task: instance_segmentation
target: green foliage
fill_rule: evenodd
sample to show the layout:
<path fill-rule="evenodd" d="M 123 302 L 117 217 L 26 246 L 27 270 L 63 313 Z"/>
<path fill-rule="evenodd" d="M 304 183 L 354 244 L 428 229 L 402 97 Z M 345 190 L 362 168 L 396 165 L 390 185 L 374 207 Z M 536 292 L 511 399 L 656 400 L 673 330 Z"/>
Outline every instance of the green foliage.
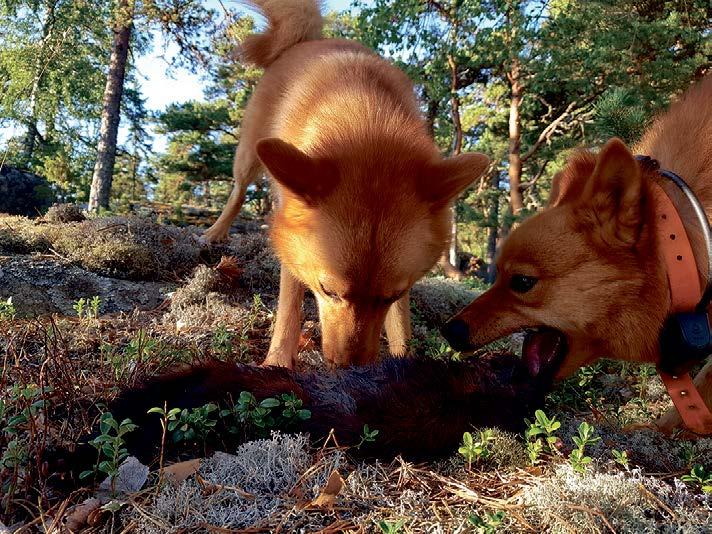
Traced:
<path fill-rule="evenodd" d="M 476 533 L 481 534 L 493 534 L 498 529 L 503 526 L 505 515 L 506 515 L 504 511 L 498 511 L 496 512 L 487 512 L 483 515 L 475 514 L 470 514 L 468 517 L 468 521 Z"/>
<path fill-rule="evenodd" d="M 212 432 L 216 426 L 218 421 L 218 407 L 211 402 L 200 407 L 189 409 L 172 408 L 167 410 L 160 407 L 151 408 L 148 413 L 154 413 L 160 415 L 166 424 L 165 430 L 170 433 L 173 442 L 177 444 L 183 442 L 198 442 L 204 444 L 210 432 Z"/>
<path fill-rule="evenodd" d="M 647 124 L 648 118 L 647 114 L 639 99 L 639 95 L 634 94 L 632 90 L 620 87 L 616 87 L 609 90 L 600 97 L 595 106 L 595 113 L 594 126 L 601 138 L 619 137 L 629 144 L 636 142 L 641 136 Z"/>
<path fill-rule="evenodd" d="M 683 481 L 700 487 L 703 493 L 712 493 L 712 471 L 706 470 L 704 466 L 698 464 L 693 466 L 689 474 L 684 475 L 680 478 Z"/>
<path fill-rule="evenodd" d="M 16 315 L 16 309 L 13 303 L 12 297 L 10 297 L 5 301 L 0 301 L 0 321 L 11 321 L 15 319 Z"/>
<path fill-rule="evenodd" d="M 375 442 L 376 438 L 379 433 L 378 429 L 371 430 L 366 423 L 363 428 L 359 443 L 356 446 L 357 449 L 360 449 L 364 444 L 369 443 Z"/>
<path fill-rule="evenodd" d="M 525 431 L 524 436 L 526 444 L 526 451 L 531 463 L 535 464 L 546 444 L 549 453 L 558 455 L 559 453 L 557 446 L 559 439 L 554 433 L 560 428 L 561 424 L 554 415 L 550 418 L 541 410 L 535 410 L 535 419 L 533 422 L 526 420 L 528 427 Z"/>
<path fill-rule="evenodd" d="M 395 60 L 415 82 L 428 122 L 443 153 L 453 150 L 457 143 L 454 116 L 460 115 L 463 150 L 483 150 L 494 159 L 493 173 L 468 191 L 457 205 L 458 238 L 463 249 L 491 261 L 497 239 L 522 215 L 514 217 L 507 197 L 511 197 L 508 170 L 508 127 L 512 90 L 513 68 L 516 64 L 523 100 L 519 110 L 521 129 L 521 154 L 525 154 L 521 189 L 525 215 L 543 207 L 554 173 L 562 167 L 565 151 L 579 145 L 596 145 L 614 133 L 631 142 L 638 137 L 648 118 L 665 106 L 671 97 L 686 87 L 695 72 L 698 76 L 708 62 L 710 51 L 708 2 L 697 0 L 684 5 L 671 2 L 588 2 L 568 0 L 544 3 L 536 1 L 513 2 L 380 0 L 376 2 L 362 0 L 352 29 L 342 29 L 342 34 L 357 38 Z"/>
<path fill-rule="evenodd" d="M 585 472 L 587 466 L 592 460 L 590 457 L 585 455 L 585 448 L 590 445 L 600 441 L 600 437 L 594 435 L 595 428 L 584 421 L 578 426 L 578 435 L 572 438 L 576 446 L 570 454 L 569 461 L 575 471 L 582 474 Z"/>
<path fill-rule="evenodd" d="M 616 449 L 612 449 L 611 452 L 613 456 L 616 463 L 627 469 L 629 466 L 629 459 L 627 451 L 620 451 Z"/>
<path fill-rule="evenodd" d="M 9 395 L 5 398 L 0 398 L 0 430 L 7 435 L 16 436 L 36 417 L 38 413 L 46 407 L 44 397 L 53 390 L 49 387 L 41 388 L 35 384 L 13 384 L 9 390 Z"/>
<path fill-rule="evenodd" d="M 287 393 L 280 395 L 280 398 L 283 409 L 281 416 L 287 425 L 288 425 L 295 421 L 306 420 L 311 417 L 311 411 L 303 408 L 303 401 L 297 397 L 295 393 Z"/>
<path fill-rule="evenodd" d="M 393 522 L 385 520 L 380 520 L 377 524 L 379 528 L 383 534 L 400 534 L 404 525 L 405 525 L 405 520 L 400 520 Z"/>
<path fill-rule="evenodd" d="M 456 205 L 459 247 L 492 262 L 497 240 L 506 234 L 512 223 L 544 205 L 553 175 L 562 166 L 567 150 L 578 145 L 595 145 L 615 134 L 632 143 L 648 120 L 708 66 L 710 53 L 708 1 L 698 0 L 683 2 L 584 2 L 579 0 L 502 2 L 464 1 L 356 0 L 348 13 L 328 14 L 326 35 L 358 39 L 391 59 L 413 79 L 427 122 L 443 154 L 457 149 L 485 151 L 494 159 L 492 173 L 473 185 Z M 112 210 L 122 210 L 149 199 L 168 203 L 179 213 L 184 202 L 221 208 L 231 189 L 231 163 L 246 105 L 262 72 L 235 60 L 233 47 L 256 27 L 240 6 L 223 5 L 215 12 L 202 2 L 136 1 L 133 34 L 121 109 L 121 124 L 127 131 L 116 154 Z M 112 2 L 37 1 L 16 0 L 0 3 L 0 83 L 0 122 L 12 133 L 1 146 L 2 160 L 45 176 L 64 200 L 86 200 L 94 164 L 106 71 L 116 21 L 129 15 L 117 13 Z M 150 50 L 150 36 L 157 32 L 180 49 L 169 67 L 180 65 L 199 72 L 205 80 L 205 100 L 170 105 L 155 116 L 146 109 L 134 61 Z M 520 107 L 523 214 L 513 216 L 508 171 L 508 125 L 512 91 L 512 66 L 518 65 L 524 98 Z M 248 190 L 247 209 L 261 216 L 269 210 L 270 196 L 262 181 Z M 168 140 L 165 152 L 154 157 L 150 141 L 152 122 Z M 456 116 L 463 130 L 459 138 Z"/>
<path fill-rule="evenodd" d="M 262 430 L 267 430 L 275 427 L 275 421 L 272 410 L 280 405 L 279 401 L 275 398 L 266 398 L 260 401 L 250 392 L 244 391 L 239 394 L 238 401 L 233 410 L 229 411 L 224 411 L 220 414 L 225 416 L 231 413 L 236 414 L 238 421 L 242 424 Z"/>
<path fill-rule="evenodd" d="M 78 299 L 73 305 L 73 308 L 77 314 L 78 318 L 81 320 L 85 319 L 87 320 L 94 319 L 94 320 L 98 319 L 101 305 L 101 299 L 99 296 L 95 296 L 90 299 L 82 298 Z"/>
<path fill-rule="evenodd" d="M 116 476 L 122 463 L 129 455 L 126 448 L 125 435 L 139 428 L 128 419 L 124 419 L 120 423 L 116 421 L 111 413 L 107 412 L 100 417 L 100 434 L 88 443 L 97 450 L 98 454 L 97 463 L 94 470 L 85 471 L 80 474 L 80 478 L 83 479 L 102 473 L 109 477 L 113 488 Z"/>
<path fill-rule="evenodd" d="M 687 441 L 683 441 L 680 445 L 680 450 L 679 455 L 685 466 L 691 466 L 696 463 L 700 456 L 700 452 L 699 448 L 695 442 Z"/>
<path fill-rule="evenodd" d="M 166 348 L 160 341 L 153 337 L 145 330 L 141 328 L 136 333 L 133 338 L 131 338 L 126 346 L 118 350 L 109 345 L 102 346 L 102 353 L 109 362 L 114 372 L 115 379 L 120 382 L 124 380 L 132 374 L 138 365 L 156 359 L 164 355 Z"/>
<path fill-rule="evenodd" d="M 8 390 L 4 396 L 0 397 L 0 442 L 5 444 L 0 455 L 0 469 L 5 468 L 18 471 L 26 467 L 30 460 L 28 442 L 23 434 L 37 424 L 37 419 L 46 408 L 45 396 L 53 390 L 49 387 L 42 388 L 35 384 L 13 384 Z"/>
<path fill-rule="evenodd" d="M 476 441 L 470 432 L 463 433 L 462 443 L 457 452 L 463 456 L 468 465 L 468 469 L 471 469 L 472 463 L 487 459 L 490 454 L 489 443 L 494 440 L 493 431 L 489 429 L 479 432 L 479 437 Z"/>
<path fill-rule="evenodd" d="M 258 435 L 266 435 L 271 429 L 290 429 L 300 422 L 309 419 L 311 415 L 311 411 L 302 407 L 304 402 L 293 393 L 283 393 L 277 398 L 269 397 L 259 401 L 251 392 L 243 391 L 239 396 L 236 404 L 220 411 L 220 416 L 225 419 L 228 431 L 233 434 L 246 434 L 252 432 Z"/>
<path fill-rule="evenodd" d="M 224 324 L 220 324 L 216 329 L 213 334 L 211 341 L 211 350 L 220 356 L 227 357 L 231 355 L 233 351 L 233 335 L 229 332 Z"/>

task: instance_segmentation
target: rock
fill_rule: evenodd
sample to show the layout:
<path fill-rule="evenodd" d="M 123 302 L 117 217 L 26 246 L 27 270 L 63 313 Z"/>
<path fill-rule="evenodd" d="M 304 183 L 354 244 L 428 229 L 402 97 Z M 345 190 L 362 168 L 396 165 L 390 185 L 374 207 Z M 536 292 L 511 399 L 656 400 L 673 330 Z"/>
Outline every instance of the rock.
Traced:
<path fill-rule="evenodd" d="M 53 204 L 44 216 L 44 219 L 49 222 L 58 223 L 81 222 L 87 219 L 80 205 L 68 203 Z"/>
<path fill-rule="evenodd" d="M 19 316 L 38 316 L 56 313 L 75 315 L 73 305 L 78 299 L 99 296 L 101 300 L 101 313 L 130 312 L 136 308 L 147 310 L 155 308 L 165 300 L 165 294 L 173 290 L 174 286 L 165 283 L 153 282 L 136 282 L 105 277 L 87 271 L 63 261 L 49 257 L 17 256 L 0 256 L 0 301 L 12 297 Z"/>
<path fill-rule="evenodd" d="M 39 215 L 51 205 L 55 199 L 55 195 L 49 182 L 44 178 L 36 174 L 6 165 L 0 165 L 0 213 L 4 213 L 34 217 Z"/>

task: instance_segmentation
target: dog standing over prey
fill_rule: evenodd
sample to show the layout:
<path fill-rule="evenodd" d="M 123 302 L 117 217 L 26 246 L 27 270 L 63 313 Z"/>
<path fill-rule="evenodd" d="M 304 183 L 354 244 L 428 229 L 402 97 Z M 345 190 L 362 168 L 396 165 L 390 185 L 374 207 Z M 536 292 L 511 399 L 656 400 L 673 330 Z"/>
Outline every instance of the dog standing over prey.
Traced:
<path fill-rule="evenodd" d="M 246 188 L 266 169 L 270 174 L 277 202 L 271 225 L 271 240 L 282 266 L 278 308 L 272 341 L 265 364 L 293 367 L 297 352 L 304 290 L 309 287 L 318 301 L 325 359 L 336 365 L 365 364 L 376 360 L 384 323 L 392 355 L 405 355 L 410 334 L 409 288 L 433 266 L 450 240 L 451 202 L 487 168 L 488 157 L 474 153 L 443 159 L 428 132 L 410 82 L 406 75 L 356 42 L 321 38 L 322 21 L 317 0 L 257 0 L 246 2 L 263 11 L 270 25 L 264 33 L 250 36 L 240 45 L 243 58 L 266 69 L 246 109 L 234 164 L 235 186 L 224 212 L 204 236 L 213 242 L 224 239 L 244 200 Z"/>
<path fill-rule="evenodd" d="M 694 85 L 652 124 L 632 152 L 619 140 L 611 140 L 596 154 L 582 150 L 571 157 L 563 170 L 554 178 L 549 206 L 514 230 L 503 245 L 497 261 L 497 283 L 448 322 L 442 331 L 454 349 L 465 350 L 480 346 L 520 330 L 537 329 L 527 337 L 522 354 L 534 368 L 543 354 L 565 343 L 569 350 L 557 374 L 560 379 L 600 357 L 646 362 L 658 362 L 660 332 L 672 309 L 667 269 L 656 233 L 657 222 L 652 182 L 663 180 L 655 168 L 635 160 L 633 154 L 648 156 L 658 161 L 660 167 L 682 176 L 710 215 L 712 211 L 712 75 Z M 712 362 L 708 362 L 694 380 L 706 404 L 712 407 Z M 707 253 L 702 243 L 691 242 L 701 276 L 706 277 Z M 669 412 L 657 424 L 668 431 L 682 423 L 676 411 Z M 681 212 L 682 221 L 690 229 L 696 220 Z"/>

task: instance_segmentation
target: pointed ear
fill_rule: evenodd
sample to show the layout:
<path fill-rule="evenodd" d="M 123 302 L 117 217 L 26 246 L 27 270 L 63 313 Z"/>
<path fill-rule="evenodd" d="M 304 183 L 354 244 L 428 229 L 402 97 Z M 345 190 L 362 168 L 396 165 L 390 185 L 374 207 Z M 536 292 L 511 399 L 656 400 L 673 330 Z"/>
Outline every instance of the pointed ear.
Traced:
<path fill-rule="evenodd" d="M 550 190 L 550 194 L 548 200 L 548 207 L 553 207 L 559 204 L 563 197 L 563 194 L 565 190 L 565 179 L 562 172 L 557 172 L 552 179 L 552 182 Z"/>
<path fill-rule="evenodd" d="M 597 157 L 592 153 L 585 150 L 578 150 L 569 156 L 563 169 L 557 172 L 553 178 L 547 206 L 554 207 L 567 202 L 575 202 L 581 199 L 583 191 L 597 164 Z"/>
<path fill-rule="evenodd" d="M 331 193 L 338 182 L 338 172 L 335 166 L 329 160 L 318 158 L 312 158 L 291 144 L 277 138 L 266 138 L 258 141 L 256 145 L 256 153 L 273 178 L 291 193 L 305 201 L 307 204 L 314 205 Z"/>
<path fill-rule="evenodd" d="M 423 199 L 433 204 L 433 209 L 438 209 L 443 207 L 453 200 L 486 171 L 490 161 L 483 153 L 472 153 L 466 153 L 432 163 L 423 170 L 420 193 Z"/>
<path fill-rule="evenodd" d="M 594 222 L 599 229 L 601 239 L 608 245 L 619 244 L 625 246 L 635 245 L 639 237 L 644 215 L 643 210 L 644 198 L 643 178 L 638 163 L 621 139 L 614 138 L 607 143 L 598 155 L 596 166 L 583 191 L 581 202 L 594 217 Z"/>

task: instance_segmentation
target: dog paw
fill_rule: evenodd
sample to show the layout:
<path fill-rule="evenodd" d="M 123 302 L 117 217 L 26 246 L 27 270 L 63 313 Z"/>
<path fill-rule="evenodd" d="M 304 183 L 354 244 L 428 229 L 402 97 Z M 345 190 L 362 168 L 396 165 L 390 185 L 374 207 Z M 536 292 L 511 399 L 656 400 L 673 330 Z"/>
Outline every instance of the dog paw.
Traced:
<path fill-rule="evenodd" d="M 202 234 L 199 238 L 200 242 L 205 245 L 209 245 L 221 243 L 224 243 L 228 241 L 228 232 L 219 227 L 212 226 Z"/>
<path fill-rule="evenodd" d="M 295 366 L 295 357 L 287 354 L 282 353 L 270 352 L 262 363 L 260 367 L 268 367 L 272 366 L 279 367 L 283 367 L 292 370 Z"/>

